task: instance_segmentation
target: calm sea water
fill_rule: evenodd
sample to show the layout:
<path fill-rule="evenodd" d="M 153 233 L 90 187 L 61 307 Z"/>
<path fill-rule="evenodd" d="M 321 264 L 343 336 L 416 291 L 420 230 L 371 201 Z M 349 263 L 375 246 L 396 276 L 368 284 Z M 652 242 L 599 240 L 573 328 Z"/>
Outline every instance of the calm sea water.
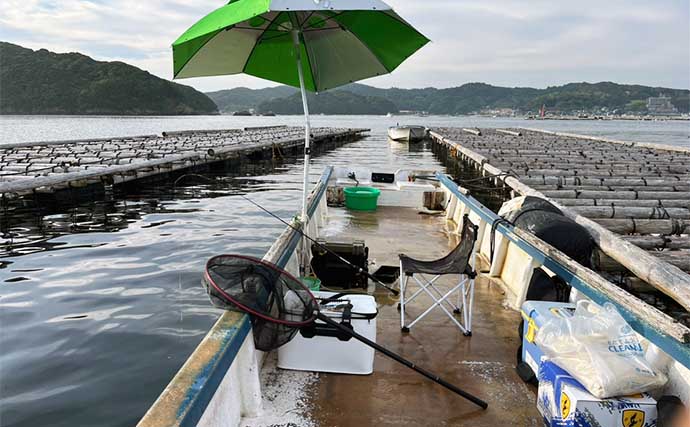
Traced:
<path fill-rule="evenodd" d="M 60 140 L 158 134 L 163 131 L 198 129 L 220 129 L 250 126 L 262 126 L 279 124 L 303 126 L 302 116 L 258 117 L 209 116 L 147 117 L 6 116 L 0 116 L 0 145 L 9 143 L 54 140 Z M 460 117 L 431 116 L 427 117 L 402 116 L 392 117 L 366 116 L 328 116 L 318 115 L 312 117 L 312 125 L 319 126 L 367 127 L 379 131 L 397 123 L 406 124 L 418 124 L 430 126 L 529 127 L 557 131 L 571 132 L 634 141 L 678 145 L 690 145 L 690 121 L 535 121 L 516 118 Z"/>
<path fill-rule="evenodd" d="M 284 227 L 237 196 L 249 192 L 252 198 L 287 220 L 297 211 L 300 195 L 301 165 L 298 160 L 281 164 L 246 165 L 240 170 L 214 175 L 214 185 L 190 176 L 177 184 L 139 185 L 119 188 L 93 198 L 47 203 L 33 199 L 8 204 L 0 217 L 0 426 L 133 426 L 159 394 L 217 318 L 219 312 L 210 307 L 199 281 L 205 260 L 219 253 L 263 254 Z M 385 129 L 396 122 L 449 126 L 505 127 L 525 125 L 630 140 L 682 145 L 688 143 L 688 122 L 531 122 L 509 119 L 425 117 L 393 118 L 381 117 L 315 116 L 313 125 L 372 127 L 370 137 L 316 157 L 312 177 L 315 181 L 326 164 L 355 164 L 390 170 L 405 167 L 443 169 L 427 146 L 414 147 L 386 142 Z M 212 129 L 275 124 L 301 124 L 301 117 L 209 117 L 0 117 L 0 143 L 150 134 L 185 129 Z"/>

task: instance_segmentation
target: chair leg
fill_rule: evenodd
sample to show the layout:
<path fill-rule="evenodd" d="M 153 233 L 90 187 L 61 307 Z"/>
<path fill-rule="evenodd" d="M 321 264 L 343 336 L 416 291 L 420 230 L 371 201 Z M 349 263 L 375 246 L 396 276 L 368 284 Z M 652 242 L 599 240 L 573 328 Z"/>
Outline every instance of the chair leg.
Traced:
<path fill-rule="evenodd" d="M 420 286 L 425 286 L 434 290 L 439 298 L 443 297 L 443 292 L 436 287 L 435 282 L 442 276 L 437 274 L 432 280 L 427 280 L 424 276 L 420 274 L 427 284 L 423 284 L 416 280 Z M 447 304 L 454 313 L 459 313 L 460 309 L 459 305 L 455 305 L 447 298 L 442 301 Z"/>
<path fill-rule="evenodd" d="M 466 329 L 452 314 L 445 306 L 443 303 L 452 293 L 458 291 L 458 285 L 450 290 L 444 295 L 439 299 L 425 287 L 422 289 L 431 297 L 434 302 L 426 311 L 416 318 L 413 322 L 409 324 L 408 328 L 411 328 L 416 322 L 420 320 L 432 311 L 437 306 L 441 308 L 456 326 L 464 333 L 466 333 Z"/>
<path fill-rule="evenodd" d="M 400 300 L 399 304 L 400 312 L 400 318 L 401 330 L 404 332 L 410 331 L 408 330 L 405 324 L 405 297 L 407 278 L 401 262 L 400 265 L 400 274 L 399 278 L 400 288 Z"/>
<path fill-rule="evenodd" d="M 406 297 L 407 285 L 409 278 L 400 266 L 400 301 L 399 305 L 401 320 L 401 331 L 408 332 L 419 321 L 431 312 L 435 307 L 440 307 L 457 327 L 467 336 L 471 336 L 471 322 L 472 318 L 471 314 L 473 301 L 474 281 L 463 275 L 460 276 L 460 281 L 451 289 L 444 293 L 433 283 L 441 276 L 437 276 L 430 280 L 428 280 L 422 275 L 423 282 L 418 279 L 416 275 L 411 276 L 419 287 L 409 298 Z M 413 319 L 411 323 L 406 324 L 405 314 L 405 305 L 409 303 L 421 293 L 425 293 L 435 302 L 422 313 Z M 457 294 L 457 305 L 453 304 L 451 299 L 454 292 Z M 452 315 L 453 313 L 458 314 L 462 313 L 462 323 Z M 446 306 L 450 306 L 451 312 Z"/>
<path fill-rule="evenodd" d="M 462 301 L 463 314 L 462 312 L 463 320 L 463 324 L 465 325 L 465 329 L 464 334 L 466 335 L 468 334 L 467 325 L 468 314 L 467 305 L 466 281 L 462 281 L 460 292 Z"/>
<path fill-rule="evenodd" d="M 454 311 L 455 314 L 460 314 L 461 310 L 462 312 L 461 308 L 465 308 L 462 305 L 462 288 L 457 294 L 457 301 L 456 306 L 459 307 L 455 310 Z M 460 280 L 462 281 L 463 280 L 463 276 L 460 276 Z"/>
<path fill-rule="evenodd" d="M 411 275 L 413 276 L 410 276 L 417 284 L 419 288 L 409 297 L 406 298 L 406 304 L 409 304 L 423 292 L 423 288 L 427 286 L 429 284 L 427 283 L 423 283 L 418 279 L 416 275 Z M 426 280 L 423 275 L 419 274 L 424 280 Z M 409 279 L 408 278 L 410 277 L 406 278 L 406 284 Z"/>
<path fill-rule="evenodd" d="M 469 284 L 469 303 L 466 309 L 467 316 L 466 327 L 468 332 L 468 336 L 472 334 L 472 317 L 474 297 L 474 291 L 475 283 L 474 279 L 470 279 Z"/>
<path fill-rule="evenodd" d="M 434 283 L 442 276 L 440 275 L 436 276 L 429 281 L 422 273 L 417 275 L 413 275 L 412 277 L 419 287 L 408 299 L 407 297 L 406 303 L 410 303 L 417 297 L 422 294 L 425 288 L 429 289 L 430 288 L 434 290 L 438 298 L 440 298 L 443 296 L 443 292 L 436 287 Z M 448 298 L 443 301 L 448 304 L 451 309 L 454 310 L 458 309 L 458 306 L 455 306 Z M 419 280 L 417 276 L 421 277 L 423 280 Z"/>

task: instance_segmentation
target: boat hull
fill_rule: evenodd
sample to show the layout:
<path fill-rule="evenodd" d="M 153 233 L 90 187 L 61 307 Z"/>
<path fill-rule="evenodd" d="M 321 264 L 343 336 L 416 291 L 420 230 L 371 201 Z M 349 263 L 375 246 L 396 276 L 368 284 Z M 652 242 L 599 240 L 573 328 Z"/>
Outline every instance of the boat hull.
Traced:
<path fill-rule="evenodd" d="M 398 141 L 417 142 L 423 140 L 426 136 L 427 132 L 425 127 L 419 126 L 398 126 L 394 127 L 390 127 L 388 130 L 388 135 L 391 140 Z"/>
<path fill-rule="evenodd" d="M 675 323 L 654 330 L 663 319 L 648 317 L 649 310 L 642 312 L 625 308 L 628 300 L 605 294 L 608 285 L 605 280 L 526 231 L 498 222 L 499 217 L 444 174 L 420 170 L 398 170 L 394 172 L 378 173 L 363 167 L 328 167 L 310 196 L 306 234 L 319 239 L 321 229 L 341 230 L 336 237 L 366 241 L 380 264 L 396 266 L 399 250 L 410 250 L 420 254 L 443 253 L 448 250 L 447 232 L 454 234 L 466 218 L 479 226 L 474 260 L 483 272 L 477 278 L 476 318 L 499 331 L 515 328 L 520 320 L 519 308 L 524 301 L 535 267 L 542 266 L 573 287 L 579 294 L 601 304 L 611 301 L 634 326 L 641 325 L 641 332 L 655 352 L 665 351 L 670 358 L 660 363 L 668 368 L 670 381 L 662 393 L 678 396 L 686 403 L 690 402 L 690 351 L 684 343 L 672 338 L 685 326 Z M 240 425 L 243 418 L 259 417 L 262 412 L 261 377 L 263 354 L 255 351 L 248 316 L 233 312 L 226 312 L 137 426 L 142 427 L 223 427 Z M 413 360 L 430 360 L 445 368 L 440 374 L 447 377 L 480 378 L 472 387 L 492 395 L 512 396 L 508 406 L 491 403 L 495 409 L 484 413 L 478 425 L 504 425 L 509 418 L 512 425 L 531 425 L 538 415 L 531 396 L 513 392 L 522 385 L 514 374 L 507 381 L 504 368 L 514 363 L 514 351 L 520 343 L 517 333 L 495 343 L 488 327 L 475 333 L 472 345 L 457 345 L 457 330 L 451 322 L 444 322 L 403 350 Z M 347 395 L 359 393 L 363 399 L 339 401 L 324 398 L 323 425 L 355 425 L 363 419 L 397 416 L 409 401 L 399 400 L 398 379 L 410 373 L 404 367 L 382 365 L 378 373 L 374 364 L 374 376 L 324 376 L 317 390 L 331 390 L 336 387 Z M 297 231 L 302 225 L 295 220 L 279 237 L 264 258 L 296 276 L 310 255 Z M 330 216 L 328 206 L 340 206 L 344 200 L 344 189 L 353 185 L 352 172 L 361 184 L 381 189 L 378 214 L 337 211 Z M 435 424 L 464 415 L 456 405 L 438 404 L 431 410 L 423 405 L 405 415 L 411 420 Z M 376 337 L 379 343 L 391 349 L 401 345 L 400 334 L 386 333 Z M 436 396 L 436 388 L 409 384 L 420 400 L 429 400 Z M 386 377 L 393 378 L 390 395 L 372 394 Z M 389 320 L 398 316 L 396 308 L 390 304 L 380 309 Z M 362 401 L 383 402 L 366 408 L 354 405 Z M 514 312 L 497 312 L 495 306 L 516 308 Z M 419 216 L 421 210 L 427 213 L 446 211 L 440 216 Z M 352 226 L 340 229 L 346 213 Z M 440 278 L 439 287 L 457 284 Z M 460 362 L 448 365 L 449 355 Z M 376 223 L 373 229 L 360 225 Z M 330 414 L 338 414 L 338 419 L 329 419 Z M 381 181 L 382 174 L 393 180 Z"/>

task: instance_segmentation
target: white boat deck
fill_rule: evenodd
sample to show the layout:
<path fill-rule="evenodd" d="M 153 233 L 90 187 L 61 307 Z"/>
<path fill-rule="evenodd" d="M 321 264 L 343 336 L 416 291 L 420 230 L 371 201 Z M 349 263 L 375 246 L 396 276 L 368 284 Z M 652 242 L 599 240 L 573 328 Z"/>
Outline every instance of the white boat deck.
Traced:
<path fill-rule="evenodd" d="M 379 304 L 376 342 L 489 403 L 486 411 L 380 354 L 375 357 L 373 374 L 362 376 L 285 371 L 275 368 L 270 355 L 261 369 L 262 356 L 255 352 L 248 317 L 236 313 L 226 312 L 141 421 L 139 427 L 243 426 L 354 426 L 385 425 L 436 426 L 541 426 L 543 421 L 536 408 L 536 389 L 523 383 L 515 371 L 520 311 L 534 267 L 542 267 L 561 277 L 581 293 L 599 303 L 613 302 L 651 342 L 676 359 L 669 366 L 669 383 L 663 393 L 688 397 L 688 350 L 681 343 L 688 335 L 686 327 L 649 307 L 523 230 L 500 224 L 496 228 L 496 252 L 491 265 L 481 265 L 476 283 L 471 337 L 466 337 L 442 311 L 433 312 L 413 327 L 409 334 L 401 332 L 397 299 L 384 289 L 369 289 Z M 365 169 L 327 168 L 311 196 L 307 234 L 335 241 L 347 239 L 364 240 L 369 249 L 370 273 L 382 265 L 397 266 L 399 252 L 420 259 L 436 259 L 448 253 L 458 243 L 455 229 L 466 213 L 479 228 L 478 260 L 487 256 L 493 238 L 489 230 L 498 217 L 440 173 L 430 180 L 431 171 L 398 171 L 393 174 L 375 174 Z M 377 212 L 360 212 L 326 206 L 326 201 L 337 204 L 343 201 L 343 187 L 353 185 L 352 172 L 360 185 L 371 185 L 381 190 Z M 299 234 L 288 227 L 264 258 L 296 275 L 302 253 Z M 419 315 L 431 304 L 421 296 L 407 306 L 406 312 Z M 419 214 L 423 206 L 440 207 L 447 209 L 439 215 Z M 443 290 L 453 283 L 449 275 L 435 283 Z"/>
<path fill-rule="evenodd" d="M 440 310 L 436 310 L 413 327 L 409 334 L 401 333 L 399 312 L 396 308 L 398 299 L 379 287 L 376 292 L 379 307 L 377 342 L 488 402 L 490 408 L 485 411 L 407 368 L 380 354 L 376 355 L 373 375 L 365 376 L 319 374 L 315 391 L 308 399 L 304 416 L 320 426 L 347 426 L 390 425 L 439 426 L 446 425 L 489 426 L 506 425 L 537 426 L 542 422 L 535 405 L 536 390 L 524 384 L 515 373 L 515 356 L 519 342 L 517 332 L 520 314 L 501 306 L 503 296 L 500 289 L 479 277 L 476 285 L 473 331 L 473 337 L 466 337 Z M 443 256 L 457 244 L 457 236 L 448 233 L 444 216 L 421 215 L 416 208 L 379 207 L 376 212 L 355 212 L 340 208 L 329 208 L 329 219 L 320 232 L 321 238 L 364 239 L 369 249 L 369 259 L 377 264 L 370 267 L 370 273 L 381 265 L 398 265 L 398 254 L 403 253 L 420 258 L 431 259 Z M 420 296 L 408 309 L 414 314 L 420 314 L 431 303 Z M 437 282 L 444 288 L 456 277 L 450 276 Z"/>

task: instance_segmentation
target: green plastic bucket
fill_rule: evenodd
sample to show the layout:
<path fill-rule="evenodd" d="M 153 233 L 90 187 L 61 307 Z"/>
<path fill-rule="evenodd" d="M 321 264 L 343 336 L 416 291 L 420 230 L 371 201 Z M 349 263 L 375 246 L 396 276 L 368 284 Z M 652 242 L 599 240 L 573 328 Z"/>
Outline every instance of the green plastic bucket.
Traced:
<path fill-rule="evenodd" d="M 311 277 L 300 277 L 301 282 L 307 287 L 308 287 L 310 291 L 320 291 L 321 283 L 320 279 Z"/>
<path fill-rule="evenodd" d="M 380 194 L 380 190 L 369 187 L 349 187 L 344 189 L 345 197 L 345 204 L 348 209 L 363 211 L 372 211 L 377 209 L 377 201 Z"/>

